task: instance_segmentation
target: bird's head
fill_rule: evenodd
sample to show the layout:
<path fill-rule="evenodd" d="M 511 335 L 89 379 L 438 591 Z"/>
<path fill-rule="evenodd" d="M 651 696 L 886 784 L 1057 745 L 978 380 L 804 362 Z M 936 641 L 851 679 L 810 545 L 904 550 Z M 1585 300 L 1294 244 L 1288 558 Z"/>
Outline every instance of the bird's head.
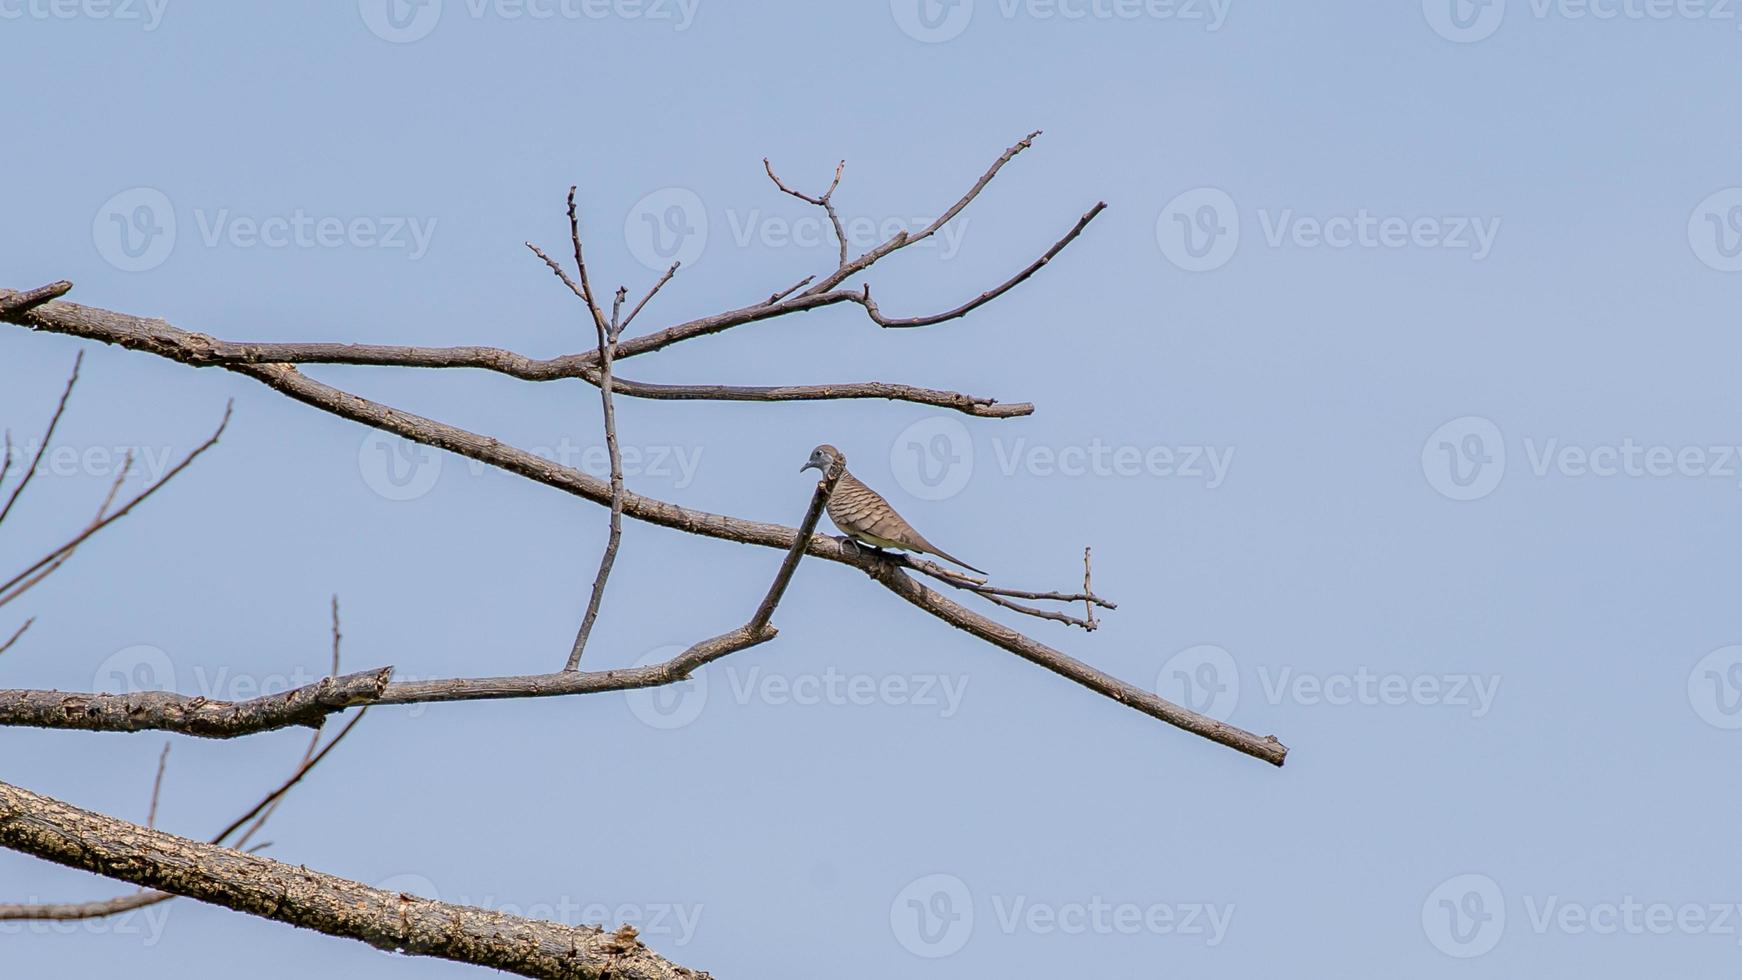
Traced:
<path fill-rule="evenodd" d="M 837 460 L 844 462 L 844 454 L 830 444 L 823 444 L 816 447 L 810 455 L 806 464 L 801 467 L 801 471 L 815 468 L 826 475 L 831 467 Z"/>

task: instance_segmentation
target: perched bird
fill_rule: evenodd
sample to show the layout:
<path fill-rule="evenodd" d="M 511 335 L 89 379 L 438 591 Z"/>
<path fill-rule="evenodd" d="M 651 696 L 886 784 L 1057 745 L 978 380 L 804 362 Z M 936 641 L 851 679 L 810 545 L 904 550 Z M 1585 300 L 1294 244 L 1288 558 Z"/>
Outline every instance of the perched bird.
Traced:
<path fill-rule="evenodd" d="M 874 548 L 890 548 L 933 555 L 983 575 L 987 573 L 949 554 L 931 543 L 896 512 L 884 498 L 846 471 L 844 454 L 831 445 L 825 444 L 815 448 L 801 471 L 814 468 L 826 474 L 837 459 L 843 466 L 842 474 L 827 504 L 827 513 L 834 524 L 851 539 Z"/>

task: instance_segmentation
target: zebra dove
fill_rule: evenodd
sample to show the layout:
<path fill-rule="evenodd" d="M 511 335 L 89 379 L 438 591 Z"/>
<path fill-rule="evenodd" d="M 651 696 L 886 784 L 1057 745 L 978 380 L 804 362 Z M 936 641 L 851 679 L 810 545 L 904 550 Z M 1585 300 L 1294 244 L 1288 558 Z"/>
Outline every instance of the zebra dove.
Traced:
<path fill-rule="evenodd" d="M 987 573 L 951 555 L 932 544 L 895 511 L 884 498 L 846 471 L 844 454 L 831 445 L 825 444 L 815 448 L 801 471 L 814 468 L 826 473 L 837 459 L 842 460 L 843 472 L 827 504 L 827 512 L 832 522 L 851 539 L 874 548 L 890 548 L 933 555 L 983 575 Z"/>

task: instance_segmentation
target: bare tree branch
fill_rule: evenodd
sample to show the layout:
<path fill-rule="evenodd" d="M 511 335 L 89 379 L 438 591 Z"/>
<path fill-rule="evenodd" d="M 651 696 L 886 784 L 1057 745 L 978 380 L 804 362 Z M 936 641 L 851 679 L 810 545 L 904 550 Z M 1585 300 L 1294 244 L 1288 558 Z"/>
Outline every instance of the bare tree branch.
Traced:
<path fill-rule="evenodd" d="M 706 976 L 671 963 L 640 944 L 631 928 L 609 933 L 599 928 L 538 921 L 381 890 L 298 866 L 191 840 L 90 812 L 0 781 L 0 846 L 70 867 L 335 936 L 363 941 L 380 949 L 474 964 L 535 978 L 616 978 L 620 980 L 668 980 Z"/>
<path fill-rule="evenodd" d="M 157 730 L 221 739 L 295 726 L 319 727 L 329 713 L 378 701 L 392 674 L 391 666 L 327 679 L 287 691 L 236 703 L 163 692 L 143 692 L 128 694 L 89 694 L 51 691 L 0 690 L 0 725 L 114 732 Z"/>
<path fill-rule="evenodd" d="M 131 457 L 112 487 L 100 515 L 76 536 L 4 582 L 0 582 L 0 607 L 12 601 L 44 577 L 89 538 L 129 513 L 136 507 L 174 479 L 196 459 L 216 444 L 227 427 L 233 411 L 233 401 L 227 407 L 219 425 L 212 435 L 153 483 L 112 513 L 104 516 L 131 464 Z M 32 575 L 47 568 L 45 572 L 31 579 Z"/>
<path fill-rule="evenodd" d="M 4 653 L 14 645 L 34 623 L 35 619 L 33 617 L 26 620 L 12 636 L 3 643 L 0 643 L 0 654 Z"/>
<path fill-rule="evenodd" d="M 154 780 L 152 793 L 148 812 L 147 827 L 155 828 L 159 801 L 164 777 L 171 746 L 171 742 L 166 742 L 160 755 Z"/>
<path fill-rule="evenodd" d="M 73 285 L 70 281 L 63 280 L 40 287 L 21 292 L 0 300 L 0 318 L 20 314 L 64 295 L 72 289 Z"/>
<path fill-rule="evenodd" d="M 1008 601 L 1017 596 L 1063 599 L 1056 593 L 1024 593 L 965 581 L 901 559 L 872 554 L 814 533 L 807 538 L 796 529 L 694 510 L 646 497 L 475 433 L 380 404 L 307 378 L 289 364 L 259 361 L 315 360 L 350 363 L 405 363 L 423 366 L 482 366 L 540 376 L 598 376 L 602 390 L 619 391 L 614 379 L 603 377 L 602 364 L 757 321 L 846 302 L 858 303 L 888 325 L 919 325 L 961 315 L 1023 281 L 1069 243 L 1102 208 L 1091 209 L 1057 245 L 1013 279 L 961 307 L 937 316 L 893 320 L 878 312 L 867 291 L 838 290 L 839 284 L 892 252 L 931 236 L 973 201 L 1006 163 L 1029 145 L 1035 133 L 1007 149 L 959 201 L 916 235 L 900 234 L 847 263 L 807 289 L 753 306 L 692 320 L 593 351 L 540 362 L 485 348 L 434 350 L 317 345 L 245 345 L 220 348 L 218 342 L 163 323 L 61 302 L 47 303 L 15 319 L 29 327 L 121 344 L 196 366 L 220 364 L 320 410 L 464 456 L 619 510 L 638 520 L 723 540 L 804 552 L 861 569 L 885 587 L 947 623 L 1149 715 L 1280 766 L 1288 751 L 1272 737 L 1261 738 L 1195 713 L 1110 676 L 937 594 L 900 571 L 911 567 L 957 588 L 970 588 L 1014 610 L 1085 626 L 1090 622 Z M 553 695 L 668 683 L 686 672 L 685 660 L 723 655 L 772 636 L 764 621 L 765 633 L 746 627 L 699 644 L 672 662 L 655 668 L 514 678 L 486 678 L 389 685 L 372 703 Z M 551 263 L 594 312 L 596 328 L 603 319 L 584 274 L 578 287 Z M 584 271 L 571 193 L 571 235 L 575 240 L 577 267 Z M 1096 601 L 1086 585 L 1081 601 Z"/>
<path fill-rule="evenodd" d="M 509 351 L 485 347 L 427 348 L 382 345 L 233 343 L 177 329 L 159 320 L 136 318 L 133 327 L 117 334 L 112 323 L 102 324 L 107 311 L 66 302 L 52 303 L 54 328 L 44 328 L 23 313 L 9 322 L 154 353 L 197 367 L 247 365 L 269 363 L 323 363 L 444 369 L 457 368 L 484 369 L 522 380 L 540 382 L 577 378 L 596 384 L 599 370 L 589 359 L 596 352 L 539 360 Z M 631 397 L 672 400 L 796 401 L 879 398 L 928 405 L 979 417 L 1002 418 L 1033 414 L 1032 403 L 1001 403 L 989 397 L 879 382 L 778 386 L 675 385 L 640 382 L 613 376 L 613 392 Z M 856 301 L 856 295 L 842 294 L 831 302 Z M 618 346 L 620 351 L 637 342 L 634 338 Z M 17 295 L 0 289 L 0 297 Z M 580 295 L 578 284 L 571 287 Z"/>
<path fill-rule="evenodd" d="M 1084 579 L 1083 590 L 1086 618 L 1089 624 L 1086 628 L 1092 631 L 1096 626 L 1094 607 L 1095 603 L 1090 599 L 1093 595 L 1091 577 L 1091 548 L 1085 545 L 1084 552 Z"/>
<path fill-rule="evenodd" d="M 615 297 L 610 324 L 598 320 L 596 326 L 600 364 L 600 392 L 610 473 L 610 492 L 608 540 L 593 583 L 588 604 L 565 666 L 568 671 L 577 671 L 587 642 L 598 615 L 604 591 L 620 545 L 624 486 L 611 383 L 613 353 L 622 328 L 621 313 L 626 291 L 620 287 Z M 574 212 L 572 188 L 569 201 L 571 220 Z M 576 237 L 576 255 L 579 262 L 580 244 Z"/>
<path fill-rule="evenodd" d="M 823 208 L 831 222 L 839 247 L 839 257 L 838 268 L 846 266 L 848 259 L 848 243 L 841 220 L 832 202 L 832 195 L 839 185 L 844 171 L 844 159 L 837 166 L 829 189 L 817 198 L 787 187 L 773 171 L 769 159 L 765 157 L 763 161 L 767 174 L 779 190 L 798 199 Z"/>
<path fill-rule="evenodd" d="M 971 203 L 1009 161 L 1032 144 L 1033 140 L 1041 134 L 1036 130 L 1007 149 L 959 200 L 924 229 L 912 236 L 903 231 L 851 261 L 820 281 L 800 296 L 827 295 L 839 285 L 894 251 L 919 242 L 933 235 Z"/>
<path fill-rule="evenodd" d="M 367 712 L 366 706 L 322 749 L 320 745 L 322 730 L 316 729 L 299 763 L 286 780 L 210 839 L 211 844 L 224 845 L 231 836 L 246 825 L 247 829 L 233 846 L 242 850 L 264 826 L 287 796 L 360 722 Z M 153 905 L 177 897 L 169 893 L 147 889 L 131 895 L 84 903 L 44 903 L 0 904 L 0 920 L 71 920 L 101 918 Z M 332 601 L 333 662 L 331 676 L 338 677 L 340 665 L 340 637 L 337 596 Z M 169 748 L 167 743 L 160 759 L 147 826 L 154 827 L 158 799 Z"/>
<path fill-rule="evenodd" d="M 658 279 L 650 289 L 635 306 L 623 321 L 619 330 L 619 334 L 626 330 L 635 318 L 647 304 L 673 277 L 680 266 L 680 262 L 674 261 L 664 274 Z"/>
<path fill-rule="evenodd" d="M 72 392 L 77 382 L 84 351 L 80 351 L 75 358 L 75 362 L 57 406 L 29 466 L 23 470 L 20 482 L 13 490 L 0 510 L 0 523 L 3 523 L 34 476 L 63 415 Z M 8 305 L 17 305 L 17 299 L 29 293 L 0 293 L 0 311 L 4 311 Z M 10 438 L 8 435 L 8 447 L 7 460 L 10 465 Z"/>
<path fill-rule="evenodd" d="M 880 326 L 891 328 L 904 328 L 928 326 L 961 317 L 1007 292 L 1039 271 L 1076 238 L 1084 229 L 1106 206 L 1104 202 L 1099 202 L 1082 216 L 1073 228 L 1036 261 L 1000 285 L 953 309 L 934 315 L 906 318 L 890 318 L 884 317 L 871 297 L 868 284 L 864 289 L 860 301 L 870 318 Z"/>
<path fill-rule="evenodd" d="M 1193 712 L 1116 679 L 938 595 L 899 573 L 899 564 L 822 535 L 813 535 L 806 547 L 808 554 L 858 567 L 902 597 L 944 621 L 1139 711 L 1280 766 L 1288 750 L 1273 737 L 1260 737 Z M 581 471 L 565 467 L 484 436 L 369 401 L 312 380 L 288 365 L 238 365 L 230 367 L 308 405 L 438 448 L 445 449 L 607 506 L 612 498 L 608 484 Z M 508 697 L 530 697 L 654 686 L 672 678 L 642 668 L 632 684 L 620 680 L 631 671 L 565 672 L 554 680 L 548 675 L 396 685 L 373 702 L 380 703 Z M 767 547 L 792 548 L 796 529 L 688 509 L 624 490 L 623 505 L 626 516 L 689 533 Z M 52 303 L 32 314 L 39 319 L 57 308 Z M 4 723 L 5 696 L 0 695 L 0 723 Z M 746 646 L 766 639 L 745 635 Z M 106 313 L 106 317 L 131 320 L 123 314 Z"/>

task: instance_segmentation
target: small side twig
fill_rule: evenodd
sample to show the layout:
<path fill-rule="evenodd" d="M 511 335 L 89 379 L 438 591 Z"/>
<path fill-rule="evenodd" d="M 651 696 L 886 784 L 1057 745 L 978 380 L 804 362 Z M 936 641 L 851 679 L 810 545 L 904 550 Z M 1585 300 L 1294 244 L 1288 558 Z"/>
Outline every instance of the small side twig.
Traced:
<path fill-rule="evenodd" d="M 32 480 L 63 415 L 78 378 L 83 356 L 83 350 L 76 355 L 74 364 L 60 399 L 29 466 L 23 470 L 19 484 L 14 487 L 4 506 L 0 506 L 0 523 L 4 522 L 23 492 Z M 10 464 L 10 438 L 8 434 L 7 447 L 7 459 Z M 17 294 L 22 297 L 30 293 Z"/>
<path fill-rule="evenodd" d="M 159 758 L 153 785 L 148 814 L 147 827 L 154 828 L 158 810 L 160 796 L 168 759 L 172 743 L 166 742 Z"/>
<path fill-rule="evenodd" d="M 681 263 L 675 260 L 664 274 L 658 279 L 650 289 L 632 309 L 628 316 L 624 318 L 618 332 L 620 333 L 628 328 L 635 318 L 653 297 L 671 280 Z"/>
<path fill-rule="evenodd" d="M 1091 578 L 1091 549 L 1088 545 L 1084 548 L 1084 569 L 1083 592 L 1087 625 L 1084 629 L 1092 631 L 1098 625 L 1094 612 L 1093 592 Z"/>
<path fill-rule="evenodd" d="M 815 280 L 815 274 L 805 277 L 795 284 L 771 295 L 764 305 L 774 305 Z"/>
<path fill-rule="evenodd" d="M 798 199 L 823 208 L 831 222 L 839 245 L 839 259 L 837 268 L 844 268 L 848 262 L 848 243 L 843 226 L 832 200 L 832 195 L 839 186 L 844 170 L 844 160 L 839 162 L 828 190 L 819 196 L 811 196 L 786 186 L 772 169 L 769 159 L 765 157 L 763 162 L 767 174 L 779 190 Z"/>
<path fill-rule="evenodd" d="M 4 643 L 0 643 L 0 654 L 3 654 L 15 644 L 33 624 L 35 620 L 33 616 L 32 618 L 26 620 L 18 630 L 8 639 Z"/>
<path fill-rule="evenodd" d="M 84 530 L 67 542 L 4 582 L 0 582 L 0 606 L 4 605 L 20 595 L 40 578 L 24 581 L 39 571 L 65 557 L 99 531 L 130 513 L 132 509 L 150 497 L 174 479 L 196 459 L 217 444 L 231 419 L 234 401 L 228 404 L 219 425 L 210 437 L 193 450 L 155 482 L 114 511 L 89 524 Z M 118 480 L 109 493 L 111 502 L 119 484 Z"/>
<path fill-rule="evenodd" d="M 73 288 L 71 281 L 61 280 L 56 282 L 19 293 L 0 300 L 0 318 L 16 316 L 63 296 Z"/>

